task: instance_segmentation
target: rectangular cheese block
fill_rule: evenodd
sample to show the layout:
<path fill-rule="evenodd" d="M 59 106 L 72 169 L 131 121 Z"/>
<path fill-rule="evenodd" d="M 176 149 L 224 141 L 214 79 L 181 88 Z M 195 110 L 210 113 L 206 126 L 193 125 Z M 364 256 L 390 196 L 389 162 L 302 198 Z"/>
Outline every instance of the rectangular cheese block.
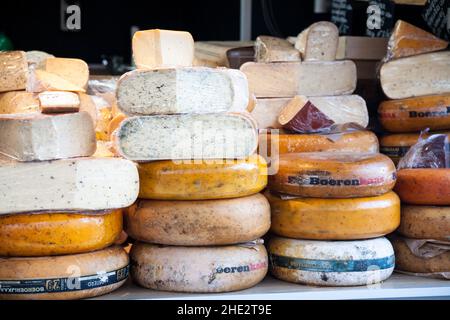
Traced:
<path fill-rule="evenodd" d="M 309 97 L 309 99 L 317 108 L 321 110 L 330 118 L 339 123 L 344 123 L 353 122 L 365 127 L 368 125 L 368 113 L 366 104 L 364 99 L 357 95 L 344 95 L 342 96 Z M 280 113 L 288 104 L 293 98 L 261 98 L 257 100 L 254 110 L 253 108 L 251 115 L 257 123 L 258 129 L 267 129 L 272 128 L 277 129 L 281 129 L 282 127 L 278 120 Z"/>
<path fill-rule="evenodd" d="M 138 195 L 139 187 L 139 181 L 137 169 L 134 163 L 123 159 L 111 158 L 79 158 L 50 161 L 22 163 L 0 158 L 0 214 L 6 214 L 37 211 L 66 211 L 103 210 L 127 207 L 134 203 Z"/>
<path fill-rule="evenodd" d="M 240 69 L 247 76 L 250 92 L 257 97 L 269 98 L 272 97 L 292 97 L 296 95 L 316 96 L 341 95 L 352 94 L 356 87 L 356 68 L 354 62 L 347 60 L 341 61 L 320 61 L 273 63 L 257 63 L 249 62 L 244 64 Z"/>
<path fill-rule="evenodd" d="M 390 61 L 382 65 L 380 73 L 380 79 L 382 88 L 385 94 L 391 99 L 400 99 L 426 95 L 450 93 L 450 51 L 443 51 L 441 52 L 429 53 L 415 56 L 398 59 Z"/>
<path fill-rule="evenodd" d="M 336 59 L 363 60 L 381 60 L 385 57 L 387 48 L 388 38 L 376 38 L 356 36 L 342 36 L 339 37 L 337 53 L 336 54 Z"/>
<path fill-rule="evenodd" d="M 96 144 L 94 128 L 90 116 L 85 112 L 75 113 L 55 115 L 45 115 L 39 113 L 0 115 L 0 153 L 19 161 L 37 161 L 86 156 L 90 156 L 95 152 Z"/>
<path fill-rule="evenodd" d="M 234 111 L 239 112 L 245 110 L 248 104 L 248 85 L 245 75 L 238 70 L 220 68 L 216 69 L 201 67 L 188 67 L 184 68 L 170 68 L 147 70 L 135 70 L 127 73 L 119 80 L 117 92 L 117 101 L 119 109 L 126 114 L 137 115 L 169 114 L 180 113 L 209 113 Z"/>
<path fill-rule="evenodd" d="M 28 66 L 25 52 L 21 51 L 7 51 L 3 52 L 0 52 L 0 92 L 4 92 L 17 90 L 21 90 L 25 89 L 27 84 L 28 70 Z"/>
<path fill-rule="evenodd" d="M 244 114 L 223 114 L 198 114 L 176 115 L 164 115 L 133 117 L 125 119 L 115 133 L 114 139 L 116 148 L 119 154 L 130 160 L 141 161 L 187 159 L 227 159 L 246 158 L 256 151 L 258 139 L 256 125 L 250 117 Z"/>
<path fill-rule="evenodd" d="M 40 109 L 42 113 L 51 113 L 74 112 L 78 112 L 80 105 L 80 100 L 78 95 L 74 93 L 70 92 L 60 91 L 46 91 L 39 94 L 38 96 L 40 104 Z"/>
<path fill-rule="evenodd" d="M 24 91 L 11 91 L 9 92 L 0 93 L 0 114 L 7 114 L 24 113 L 37 112 L 40 110 L 40 106 L 39 99 L 32 93 Z"/>
<path fill-rule="evenodd" d="M 296 61 L 301 61 L 300 53 L 289 41 L 280 38 L 268 36 L 260 36 L 256 38 L 255 49 L 255 54 L 256 62 L 275 62 Z"/>
<path fill-rule="evenodd" d="M 294 47 L 301 52 L 303 60 L 308 61 L 331 61 L 335 60 L 338 44 L 339 34 L 338 29 L 335 24 L 327 21 L 320 21 L 313 24 L 298 35 L 297 40 Z"/>
<path fill-rule="evenodd" d="M 192 66 L 194 55 L 194 42 L 190 32 L 166 30 L 153 29 L 151 30 L 137 31 L 134 35 L 132 41 L 133 58 L 138 69 L 148 69 L 166 66 Z"/>
<path fill-rule="evenodd" d="M 88 66 L 85 61 L 80 59 L 64 58 L 47 58 L 45 61 L 45 71 L 49 72 L 62 78 L 76 86 L 83 89 L 87 89 L 87 86 L 89 78 L 89 70 Z"/>

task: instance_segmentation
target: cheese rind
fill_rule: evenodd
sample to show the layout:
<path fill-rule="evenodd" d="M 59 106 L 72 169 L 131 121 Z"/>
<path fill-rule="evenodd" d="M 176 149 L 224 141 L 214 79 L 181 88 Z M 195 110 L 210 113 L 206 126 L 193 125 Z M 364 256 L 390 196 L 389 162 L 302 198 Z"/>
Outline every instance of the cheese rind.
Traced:
<path fill-rule="evenodd" d="M 80 212 L 74 213 L 52 212 L 26 213 L 0 216 L 0 256 L 20 257 L 21 256 L 47 256 L 73 254 L 95 251 L 112 245 L 122 231 L 122 209 L 105 212 Z"/>
<path fill-rule="evenodd" d="M 69 211 L 102 210 L 127 207 L 134 203 L 137 197 L 139 189 L 139 181 L 138 174 L 135 164 L 127 160 L 115 158 L 75 158 L 54 161 L 34 162 L 22 163 L 0 159 L 0 214 L 9 214 L 22 212 L 43 211 Z"/>
<path fill-rule="evenodd" d="M 111 292 L 123 285 L 128 277 L 129 261 L 127 253 L 118 245 L 101 250 L 87 253 L 49 257 L 40 257 L 0 258 L 0 299 L 17 300 L 59 300 L 80 299 L 98 296 Z M 105 281 L 106 276 L 108 281 Z"/>
<path fill-rule="evenodd" d="M 267 253 L 264 245 L 247 245 L 199 247 L 161 246 L 139 242 L 133 245 L 130 253 L 131 265 L 131 274 L 134 281 L 141 286 L 156 290 L 183 292 L 226 292 L 247 289 L 262 281 L 267 272 L 268 262 Z"/>
<path fill-rule="evenodd" d="M 256 62 L 276 62 L 297 61 L 301 61 L 300 53 L 289 41 L 280 38 L 268 36 L 260 36 L 256 38 L 255 47 L 255 56 Z"/>
<path fill-rule="evenodd" d="M 13 91 L 9 92 L 0 93 L 0 114 L 30 113 L 39 111 L 40 104 L 38 98 L 32 93 L 27 92 L 23 91 Z"/>
<path fill-rule="evenodd" d="M 341 61 L 319 61 L 297 62 L 273 63 L 260 63 L 248 62 L 242 65 L 240 69 L 248 78 L 249 90 L 258 98 L 270 98 L 291 97 L 297 95 L 313 96 L 340 95 L 345 95 L 352 94 L 356 87 L 356 67 L 353 61 L 347 60 Z"/>
<path fill-rule="evenodd" d="M 338 49 L 339 31 L 335 24 L 327 21 L 321 21 L 313 24 L 303 31 L 297 38 L 295 46 L 301 53 L 303 59 L 306 61 L 316 60 L 321 61 L 333 61 L 336 59 L 337 47 Z"/>
<path fill-rule="evenodd" d="M 297 240 L 278 237 L 273 237 L 269 243 L 270 271 L 277 278 L 285 281 L 310 285 L 331 286 L 354 286 L 374 284 L 386 280 L 392 274 L 394 267 L 394 252 L 392 246 L 386 238 L 378 238 L 369 240 L 349 241 L 327 241 Z"/>
<path fill-rule="evenodd" d="M 261 156 L 253 155 L 248 158 L 243 160 L 217 160 L 205 161 L 198 163 L 193 162 L 187 163 L 178 163 L 171 161 L 159 161 L 142 163 L 138 164 L 138 168 L 140 179 L 140 190 L 139 197 L 145 199 L 172 200 L 202 200 L 217 199 L 241 197 L 250 195 L 260 192 L 267 184 L 267 163 Z"/>
<path fill-rule="evenodd" d="M 134 239 L 150 243 L 181 246 L 227 245 L 248 242 L 265 235 L 270 226 L 270 207 L 268 202 L 262 194 L 256 194 L 251 196 L 222 200 L 198 201 L 174 201 L 140 200 L 133 206 L 125 210 L 125 231 Z"/>
<path fill-rule="evenodd" d="M 9 91 L 22 90 L 26 88 L 28 77 L 28 66 L 25 52 L 21 51 L 5 51 L 0 53 L 0 92 L 5 92 Z"/>
<path fill-rule="evenodd" d="M 280 236 L 298 239 L 327 240 L 347 240 L 376 238 L 392 232 L 400 225 L 400 199 L 393 191 L 380 196 L 349 199 L 321 199 L 309 198 L 283 199 L 267 191 L 265 195 L 269 200 L 272 213 L 271 231 Z"/>
<path fill-rule="evenodd" d="M 96 145 L 95 135 L 92 122 L 88 114 L 84 112 L 77 113 L 54 115 L 53 116 L 36 113 L 22 114 L 0 115 L 0 135 L 2 138 L 0 141 L 0 153 L 19 161 L 38 161 L 89 156 L 95 153 Z"/>
<path fill-rule="evenodd" d="M 42 113 L 55 113 L 74 112 L 78 112 L 80 107 L 80 100 L 78 95 L 72 92 L 58 91 L 46 91 L 39 94 L 38 96 L 40 103 L 40 109 Z"/>

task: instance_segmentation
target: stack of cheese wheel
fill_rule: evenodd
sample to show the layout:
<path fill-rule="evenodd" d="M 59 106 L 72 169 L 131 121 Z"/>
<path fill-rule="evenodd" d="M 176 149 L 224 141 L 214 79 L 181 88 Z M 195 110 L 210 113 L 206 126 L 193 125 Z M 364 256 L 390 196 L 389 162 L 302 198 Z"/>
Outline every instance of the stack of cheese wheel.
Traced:
<path fill-rule="evenodd" d="M 266 195 L 271 205 L 272 217 L 271 231 L 276 235 L 269 243 L 270 271 L 273 275 L 282 280 L 303 284 L 327 286 L 347 286 L 372 284 L 388 279 L 394 268 L 394 251 L 389 241 L 382 236 L 394 231 L 400 223 L 400 200 L 392 190 L 396 180 L 395 166 L 389 158 L 379 153 L 313 153 L 281 154 L 274 164 L 278 169 L 278 173 L 269 177 L 269 190 Z"/>
<path fill-rule="evenodd" d="M 267 163 L 255 153 L 258 136 L 253 120 L 246 112 L 248 101 L 248 89 L 246 77 L 237 70 L 192 67 L 193 53 L 193 39 L 188 32 L 161 30 L 138 31 L 133 37 L 133 56 L 138 69 L 126 74 L 119 80 L 117 92 L 118 107 L 127 116 L 113 134 L 116 150 L 121 156 L 138 162 L 140 189 L 138 201 L 125 211 L 125 231 L 135 240 L 130 253 L 132 279 L 141 286 L 157 290 L 188 292 L 224 292 L 244 289 L 256 285 L 266 276 L 268 265 L 268 255 L 260 239 L 270 228 L 270 208 L 267 199 L 259 193 L 267 184 Z"/>
<path fill-rule="evenodd" d="M 383 101 L 379 106 L 378 115 L 381 125 L 389 133 L 380 138 L 380 151 L 390 157 L 396 164 L 419 139 L 421 131 L 427 129 L 433 131 L 443 131 L 450 130 L 450 51 L 442 51 L 448 46 L 448 42 L 440 39 L 431 34 L 404 21 L 398 20 L 389 41 L 386 63 L 382 65 L 380 76 L 381 85 L 385 94 L 390 100 Z"/>
<path fill-rule="evenodd" d="M 138 173 L 136 167 L 131 161 L 120 159 L 103 159 L 92 157 L 96 149 L 94 124 L 88 112 L 80 111 L 78 94 L 84 91 L 88 76 L 87 66 L 82 60 L 50 58 L 43 62 L 46 69 L 36 68 L 34 75 L 29 76 L 27 56 L 23 51 L 0 53 L 0 148 L 0 299 L 72 299 L 98 296 L 112 291 L 121 286 L 128 277 L 129 261 L 127 253 L 115 244 L 122 231 L 122 208 L 127 207 L 134 202 L 138 194 Z M 23 90 L 27 87 L 35 93 L 39 92 L 37 101 L 34 94 Z"/>

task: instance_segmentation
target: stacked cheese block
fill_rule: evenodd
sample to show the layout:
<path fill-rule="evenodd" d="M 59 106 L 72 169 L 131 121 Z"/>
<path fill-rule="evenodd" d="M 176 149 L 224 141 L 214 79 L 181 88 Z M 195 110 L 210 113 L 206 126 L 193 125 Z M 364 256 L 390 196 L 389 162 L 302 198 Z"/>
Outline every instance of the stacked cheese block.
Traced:
<path fill-rule="evenodd" d="M 0 53 L 0 90 L 2 97 L 2 113 L 7 109 L 7 114 L 0 115 L 0 260 L 0 299 L 72 299 L 96 296 L 110 292 L 121 286 L 128 277 L 128 256 L 122 248 L 114 245 L 122 230 L 122 208 L 131 205 L 138 196 L 138 174 L 135 165 L 130 161 L 119 159 L 100 159 L 92 157 L 96 149 L 94 125 L 89 113 L 79 110 L 78 92 L 83 92 L 88 79 L 87 65 L 75 59 L 48 58 L 43 65 L 50 71 L 35 69 L 29 72 L 26 54 L 20 51 Z M 27 88 L 33 87 L 33 94 L 22 90 Z"/>
<path fill-rule="evenodd" d="M 419 140 L 420 131 L 426 129 L 434 131 L 450 130 L 450 51 L 437 51 L 445 49 L 449 43 L 440 39 L 429 33 L 399 19 L 396 24 L 388 44 L 387 62 L 383 64 L 380 75 L 381 85 L 387 97 L 394 100 L 388 100 L 381 103 L 378 110 L 380 123 L 386 131 L 392 133 L 384 136 L 380 139 L 381 152 L 389 156 L 396 164 L 404 156 L 411 146 Z"/>
<path fill-rule="evenodd" d="M 129 254 L 132 262 L 131 275 L 135 282 L 144 287 L 159 290 L 190 292 L 220 292 L 244 289 L 253 286 L 262 280 L 267 273 L 268 259 L 266 250 L 260 239 L 270 228 L 270 208 L 267 200 L 259 193 L 267 184 L 267 166 L 264 160 L 255 154 L 258 136 L 254 122 L 245 112 L 248 104 L 248 87 L 246 77 L 238 70 L 191 67 L 193 58 L 193 41 L 190 33 L 164 30 L 137 31 L 133 39 L 133 56 L 138 69 L 126 74 L 119 80 L 117 92 L 118 107 L 127 116 L 113 134 L 116 150 L 122 156 L 137 162 L 140 179 L 139 200 L 125 212 L 125 231 L 136 240 Z"/>

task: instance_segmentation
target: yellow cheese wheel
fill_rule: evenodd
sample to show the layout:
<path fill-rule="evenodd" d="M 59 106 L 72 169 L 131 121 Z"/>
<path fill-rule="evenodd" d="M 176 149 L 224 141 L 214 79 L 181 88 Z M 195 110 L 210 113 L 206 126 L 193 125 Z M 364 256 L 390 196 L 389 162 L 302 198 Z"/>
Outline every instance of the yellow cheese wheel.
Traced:
<path fill-rule="evenodd" d="M 267 272 L 268 264 L 268 258 L 266 248 L 261 244 L 257 244 L 226 246 L 196 247 L 168 246 L 156 245 L 139 242 L 134 244 L 130 252 L 131 266 L 131 275 L 134 281 L 141 286 L 156 290 L 184 292 L 197 292 L 201 293 L 212 292 L 226 292 L 247 289 L 262 281 Z"/>
<path fill-rule="evenodd" d="M 281 236 L 298 239 L 327 240 L 342 240 L 365 239 L 379 237 L 392 232 L 397 228 L 400 222 L 400 199 L 393 191 L 380 196 L 348 199 L 335 199 L 301 198 L 283 200 L 279 197 L 267 192 L 265 194 L 270 203 L 272 214 L 271 232 Z"/>
<path fill-rule="evenodd" d="M 450 207 L 446 206 L 426 206 L 402 205 L 401 212 L 401 223 L 398 232 L 404 236 L 409 238 L 422 239 L 450 240 Z"/>
<path fill-rule="evenodd" d="M 117 289 L 126 281 L 129 271 L 129 259 L 127 254 L 121 247 L 115 246 L 89 253 L 51 257 L 0 258 L 0 299 L 18 299 L 27 300 L 31 299 L 52 300 L 62 300 L 88 298 L 105 294 Z"/>
<path fill-rule="evenodd" d="M 304 197 L 327 198 L 348 198 L 374 196 L 386 193 L 393 188 L 396 180 L 396 168 L 392 161 L 386 156 L 381 154 L 349 153 L 299 153 L 295 154 L 281 154 L 277 161 L 272 161 L 272 167 L 278 168 L 278 173 L 269 177 L 269 190 L 276 192 Z"/>
<path fill-rule="evenodd" d="M 162 161 L 158 161 L 138 164 L 138 168 L 140 180 L 140 192 L 139 197 L 145 199 L 174 200 L 197 200 L 218 199 L 240 197 L 257 193 L 266 187 L 267 181 L 267 165 L 264 159 L 258 155 L 254 155 L 245 160 L 208 160 L 196 162 L 188 160 L 188 162 Z"/>
<path fill-rule="evenodd" d="M 196 246 L 203 245 L 221 245 L 247 242 L 263 236 L 270 229 L 270 208 L 268 200 L 260 193 L 253 195 L 239 198 L 202 201 L 176 201 L 140 200 L 134 205 L 125 211 L 125 229 L 128 234 L 135 239 L 147 242 L 170 245 Z"/>
<path fill-rule="evenodd" d="M 112 244 L 120 234 L 122 230 L 122 210 L 114 210 L 108 212 L 66 213 L 53 212 L 33 213 L 29 213 L 9 215 L 0 215 L 0 256 L 14 256 L 18 257 L 27 256 L 45 256 L 69 254 L 73 254 L 92 251 L 104 248 Z"/>

